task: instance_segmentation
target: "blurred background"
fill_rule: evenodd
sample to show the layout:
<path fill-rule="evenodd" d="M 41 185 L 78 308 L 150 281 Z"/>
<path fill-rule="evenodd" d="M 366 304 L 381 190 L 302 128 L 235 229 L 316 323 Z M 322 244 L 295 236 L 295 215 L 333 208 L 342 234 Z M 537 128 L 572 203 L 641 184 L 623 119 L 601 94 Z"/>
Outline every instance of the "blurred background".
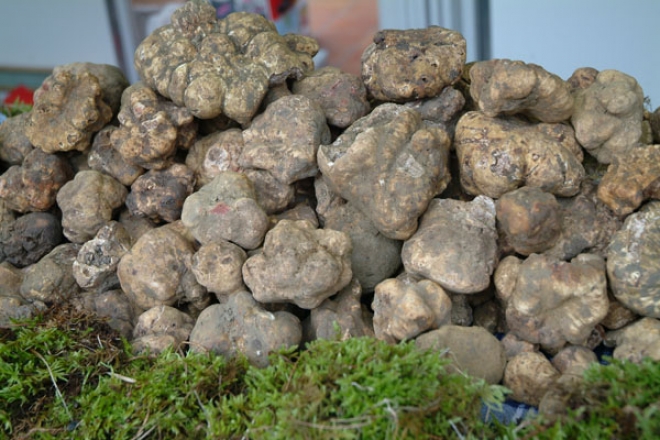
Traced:
<path fill-rule="evenodd" d="M 315 36 L 323 48 L 315 60 L 318 66 L 331 65 L 359 75 L 361 54 L 377 30 L 416 28 L 437 25 L 461 31 L 468 43 L 468 61 L 495 58 L 510 58 L 538 64 L 565 79 L 578 67 L 589 66 L 599 70 L 616 69 L 635 77 L 650 100 L 653 109 L 660 105 L 660 52 L 655 48 L 660 41 L 660 1 L 654 0 L 317 0 L 211 0 L 221 16 L 235 10 L 248 10 L 262 13 L 275 22 L 280 33 L 293 32 Z M 20 84 L 33 89 L 38 87 L 54 66 L 79 61 L 114 64 L 122 68 L 131 82 L 138 80 L 132 65 L 133 53 L 140 41 L 154 29 L 169 22 L 170 13 L 181 3 L 169 0 L 22 0 L 0 2 L 0 96 Z"/>

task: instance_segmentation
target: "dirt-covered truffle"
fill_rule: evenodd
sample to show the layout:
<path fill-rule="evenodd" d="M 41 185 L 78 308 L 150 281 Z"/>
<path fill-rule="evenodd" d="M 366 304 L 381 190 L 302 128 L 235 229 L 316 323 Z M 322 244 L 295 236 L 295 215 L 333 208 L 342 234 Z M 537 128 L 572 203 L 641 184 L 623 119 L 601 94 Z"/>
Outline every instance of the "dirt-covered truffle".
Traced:
<path fill-rule="evenodd" d="M 362 337 L 367 336 L 374 337 L 373 322 L 373 317 L 366 306 L 361 303 L 362 290 L 359 282 L 355 278 L 334 297 L 326 299 L 317 307 L 311 310 L 309 318 L 303 322 L 304 341 L 312 341 L 318 339 L 339 339 L 343 340 L 353 337 Z"/>
<path fill-rule="evenodd" d="M 319 148 L 318 157 L 319 167 L 332 190 L 340 195 L 369 217 L 379 231 L 386 236 L 396 240 L 407 239 L 416 231 L 418 218 L 426 209 L 432 198 L 444 190 L 450 179 L 448 164 L 450 140 L 445 131 L 423 121 L 417 111 L 401 105 L 388 103 L 378 106 L 368 115 L 358 120 L 348 128 L 331 145 L 323 145 Z"/>
<path fill-rule="evenodd" d="M 435 281 L 450 292 L 461 293 L 474 293 L 482 291 L 490 285 L 490 279 L 497 262 L 497 238 L 495 212 L 495 205 L 492 199 L 481 196 L 468 203 L 451 199 L 433 199 L 429 205 L 428 209 L 421 219 L 418 231 L 404 243 L 402 250 L 402 261 L 407 272 Z"/>
<path fill-rule="evenodd" d="M 392 278 L 383 281 L 376 286 L 372 308 L 374 312 L 373 323 L 376 338 L 392 343 L 411 339 L 428 330 L 436 329 L 451 322 L 451 312 L 452 304 L 449 297 L 441 286 L 430 280 L 421 280 L 416 282 L 406 278 Z"/>
<path fill-rule="evenodd" d="M 179 347 L 179 345 L 188 340 L 190 334 L 194 326 L 194 319 L 187 314 L 173 307 L 164 305 L 159 305 L 151 308 L 142 313 L 138 318 L 133 331 L 133 339 L 132 344 L 134 349 L 138 352 L 148 350 L 152 353 L 157 353 L 162 345 L 169 345 L 175 349 Z M 165 335 L 173 337 L 166 339 L 165 343 L 158 341 L 159 337 Z"/>
<path fill-rule="evenodd" d="M 279 213 L 288 208 L 295 202 L 296 194 L 295 184 L 290 184 L 284 183 L 277 179 L 270 171 L 252 168 L 242 170 L 253 184 L 257 203 L 262 207 L 267 214 L 274 214 Z"/>
<path fill-rule="evenodd" d="M 490 117 L 521 113 L 543 122 L 554 123 L 565 121 L 569 119 L 573 110 L 573 98 L 569 84 L 556 75 L 548 72 L 539 65 L 504 59 L 494 59 L 475 63 L 470 70 L 471 83 L 470 88 L 471 95 L 480 110 Z"/>
<path fill-rule="evenodd" d="M 423 334 L 416 338 L 415 344 L 418 349 L 426 350 L 433 349 L 437 351 L 449 351 L 444 355 L 451 359 L 449 371 L 464 374 L 483 379 L 488 383 L 495 384 L 499 383 L 505 373 L 506 359 L 504 347 L 497 338 L 481 327 L 465 327 L 454 325 L 445 325 L 440 328 Z"/>
<path fill-rule="evenodd" d="M 318 104 L 304 96 L 291 95 L 280 99 L 270 104 L 263 113 L 255 117 L 250 127 L 243 132 L 244 146 L 238 163 L 244 168 L 251 168 L 269 171 L 281 183 L 290 184 L 301 179 L 314 176 L 318 172 L 316 154 L 320 144 L 330 142 L 330 132 L 325 120 L 324 113 Z"/>
<path fill-rule="evenodd" d="M 30 114 L 30 118 L 25 130 L 25 134 L 32 144 L 47 153 L 76 150 L 80 152 L 89 148 L 93 134 L 99 131 L 111 120 L 118 110 L 119 98 L 124 88 L 128 86 L 128 82 L 119 68 L 111 65 L 84 63 L 74 63 L 55 67 L 52 73 L 34 93 L 34 106 Z"/>
<path fill-rule="evenodd" d="M 634 312 L 646 317 L 660 318 L 660 259 L 658 259 L 658 248 L 660 244 L 660 202 L 654 201 L 647 204 L 637 212 L 629 215 L 626 219 L 621 229 L 614 234 L 607 251 L 607 272 L 612 292 L 619 301 Z"/>
<path fill-rule="evenodd" d="M 88 170 L 77 173 L 74 179 L 63 186 L 57 194 L 57 203 L 62 212 L 62 225 L 64 235 L 71 241 L 77 243 L 83 243 L 93 238 L 104 224 L 111 220 L 115 209 L 119 208 L 124 203 L 128 190 L 114 178 L 93 170 Z"/>
<path fill-rule="evenodd" d="M 650 358 L 656 361 L 660 361 L 660 320 L 646 317 L 639 320 L 623 328 L 616 338 L 616 347 L 612 355 L 616 359 L 639 363 L 645 358 Z"/>
<path fill-rule="evenodd" d="M 578 193 L 585 174 L 581 161 L 582 153 L 569 126 L 562 124 L 531 124 L 515 117 L 503 118 L 491 118 L 480 112 L 468 112 L 462 116 L 457 125 L 454 142 L 459 161 L 461 186 L 467 193 L 475 195 L 480 194 L 495 198 L 521 186 L 533 186 L 558 196 L 569 197 Z"/>
<path fill-rule="evenodd" d="M 127 187 L 131 185 L 138 177 L 144 173 L 144 169 L 140 166 L 127 162 L 119 152 L 113 147 L 111 139 L 112 133 L 118 128 L 111 125 L 105 127 L 94 136 L 91 147 L 87 156 L 87 164 L 89 168 L 110 175 Z"/>
<path fill-rule="evenodd" d="M 292 89 L 293 93 L 305 96 L 320 105 L 326 117 L 328 124 L 341 128 L 346 128 L 358 119 L 368 113 L 370 109 L 365 86 L 359 77 L 350 73 L 346 73 L 335 67 L 326 66 L 311 72 L 306 76 L 293 84 Z"/>
<path fill-rule="evenodd" d="M 256 194 L 252 182 L 243 174 L 230 171 L 223 171 L 210 182 L 186 198 L 183 207 L 181 218 L 183 223 L 200 243 L 204 244 L 215 241 L 223 240 L 230 241 L 246 249 L 254 249 L 260 245 L 268 228 L 268 219 L 266 214 L 256 201 Z"/>
<path fill-rule="evenodd" d="M 62 156 L 44 153 L 41 149 L 33 149 L 25 158 L 22 165 L 14 165 L 0 176 L 0 196 L 9 208 L 22 213 L 33 211 L 48 211 L 56 202 L 56 195 L 60 188 L 73 177 L 73 171 L 68 161 Z"/>
<path fill-rule="evenodd" d="M 266 234 L 262 252 L 248 258 L 242 268 L 244 282 L 252 292 L 256 300 L 263 303 L 274 303 L 291 302 L 302 308 L 312 309 L 318 306 L 327 298 L 337 293 L 351 281 L 352 275 L 350 258 L 352 246 L 349 238 L 346 233 L 325 229 L 317 229 L 306 220 L 298 221 L 282 220 Z"/>
<path fill-rule="evenodd" d="M 23 269 L 23 278 L 20 290 L 21 296 L 30 303 L 44 304 L 48 306 L 62 304 L 80 291 L 72 272 L 72 264 L 78 253 L 80 246 L 72 242 L 59 245 L 37 262 Z"/>
<path fill-rule="evenodd" d="M 193 256 L 191 264 L 191 268 L 198 282 L 217 296 L 220 300 L 238 290 L 245 290 L 242 275 L 242 268 L 243 264 L 247 258 L 245 251 L 238 246 L 227 241 L 214 241 L 202 245 Z"/>
<path fill-rule="evenodd" d="M 572 92 L 574 93 L 580 90 L 588 88 L 595 81 L 598 74 L 599 73 L 597 69 L 589 67 L 581 67 L 577 68 L 567 80 L 567 82 L 571 88 Z"/>
<path fill-rule="evenodd" d="M 312 58 L 319 50 L 318 44 L 310 37 L 292 34 L 283 36 L 278 34 L 275 25 L 262 16 L 243 12 L 233 13 L 221 20 L 216 19 L 216 9 L 204 0 L 194 0 L 188 2 L 172 14 L 171 24 L 159 28 L 141 42 L 135 53 L 135 66 L 142 80 L 149 86 L 178 105 L 189 109 L 194 116 L 203 119 L 210 119 L 222 114 L 242 124 L 248 123 L 258 109 L 270 86 L 283 83 L 289 78 L 299 79 L 315 67 Z"/>
<path fill-rule="evenodd" d="M 129 252 L 123 255 L 117 267 L 117 273 L 122 289 L 137 308 L 145 310 L 158 305 L 173 305 L 184 300 L 187 294 L 192 293 L 184 291 L 188 288 L 199 287 L 189 267 L 194 250 L 193 244 L 173 228 L 163 226 L 148 231 L 138 239 Z"/>
<path fill-rule="evenodd" d="M 131 186 L 131 190 L 126 199 L 126 205 L 133 215 L 144 216 L 156 222 L 172 222 L 180 218 L 182 208 L 185 198 L 192 193 L 194 188 L 194 174 L 186 165 L 176 163 L 165 169 L 161 170 L 151 170 L 137 178 Z"/>
<path fill-rule="evenodd" d="M 642 133 L 642 123 L 644 108 L 644 95 L 642 89 L 634 78 L 615 70 L 604 70 L 598 73 L 594 82 L 587 89 L 578 90 L 575 95 L 575 104 L 571 122 L 575 130 L 575 135 L 580 144 L 601 163 L 607 164 L 611 163 L 617 155 L 624 154 L 628 148 L 638 142 Z"/>
<path fill-rule="evenodd" d="M 604 203 L 617 215 L 622 217 L 629 214 L 638 208 L 646 200 L 650 198 L 656 199 L 660 198 L 660 145 L 645 145 L 641 144 L 628 149 L 625 155 L 614 157 L 598 187 L 598 198 Z"/>
<path fill-rule="evenodd" d="M 125 339 L 130 339 L 133 333 L 135 312 L 132 305 L 124 293 L 121 289 L 114 289 L 98 293 L 84 293 L 78 297 L 73 299 L 72 303 L 78 308 L 81 308 L 104 320 L 112 329 L 117 330 Z"/>
<path fill-rule="evenodd" d="M 181 108 L 156 93 L 144 84 L 139 81 L 124 90 L 121 100 L 121 108 L 118 115 L 120 126 L 111 132 L 110 141 L 113 147 L 120 153 L 124 160 L 130 164 L 149 169 L 163 169 L 170 165 L 178 148 L 189 149 L 196 137 L 197 129 L 197 124 L 192 114 L 185 108 Z"/>
<path fill-rule="evenodd" d="M 589 180 L 585 178 L 579 194 L 571 198 L 561 198 L 557 199 L 561 209 L 560 215 L 562 226 L 560 236 L 554 245 L 543 253 L 563 260 L 569 260 L 581 253 L 593 253 L 605 257 L 607 247 L 614 233 L 621 227 L 622 221 L 601 201 L 596 196 L 596 186 Z"/>
<path fill-rule="evenodd" d="M 242 131 L 236 128 L 232 128 L 222 131 L 218 131 L 202 137 L 195 141 L 186 155 L 186 165 L 193 171 L 196 181 L 196 187 L 199 188 L 208 183 L 222 171 L 228 171 L 241 172 L 242 168 L 239 164 L 239 160 L 243 147 L 243 138 Z"/>
<path fill-rule="evenodd" d="M 0 124 L 0 161 L 4 162 L 10 165 L 20 165 L 26 157 L 34 148 L 25 134 L 25 129 L 30 117 L 29 111 L 7 119 Z"/>
<path fill-rule="evenodd" d="M 561 374 L 542 353 L 536 352 L 521 352 L 509 360 L 506 366 L 503 381 L 503 385 L 511 390 L 510 398 L 523 403 L 538 407 L 542 398 L 555 383 L 560 378 Z"/>
<path fill-rule="evenodd" d="M 530 187 L 524 187 L 504 194 L 496 203 L 496 212 L 498 229 L 503 232 L 509 245 L 519 254 L 526 255 L 543 252 L 553 246 L 559 238 L 562 226 L 561 211 L 559 203 L 553 195 L 545 192 L 538 188 Z"/>
<path fill-rule="evenodd" d="M 551 352 L 560 349 L 568 343 L 576 345 L 585 345 L 594 327 L 607 315 L 608 303 L 604 262 L 602 258 L 592 254 L 581 254 L 569 262 L 555 260 L 540 254 L 533 254 L 517 265 L 508 265 L 504 267 L 498 267 L 498 272 L 509 270 L 514 272 L 506 276 L 515 281 L 509 286 L 514 289 L 506 294 L 506 318 L 508 327 L 517 337 L 532 343 L 537 343 Z M 499 289 L 503 288 L 504 284 L 500 282 Z M 501 273 L 496 278 L 505 276 Z"/>
<path fill-rule="evenodd" d="M 377 100 L 383 101 L 402 102 L 436 96 L 447 86 L 451 85 L 459 80 L 466 58 L 466 41 L 459 32 L 435 26 L 431 26 L 425 29 L 391 30 L 381 30 L 374 35 L 373 42 L 364 51 L 361 58 L 362 68 L 362 79 L 370 95 Z"/>
<path fill-rule="evenodd" d="M 0 245 L 0 256 L 10 263 L 20 268 L 27 266 L 36 262 L 62 242 L 62 231 L 60 222 L 56 216 L 47 212 L 33 212 L 21 216 L 12 222 L 5 234 L 0 234 L 2 241 Z"/>
<path fill-rule="evenodd" d="M 190 349 L 197 352 L 209 352 L 230 357 L 242 352 L 255 366 L 264 367 L 268 365 L 268 355 L 277 349 L 297 346 L 302 341 L 302 327 L 298 318 L 294 315 L 285 311 L 270 312 L 261 307 L 247 291 L 239 291 L 229 297 L 228 301 L 223 304 L 214 304 L 208 307 L 200 314 L 190 335 Z"/>
<path fill-rule="evenodd" d="M 352 256 L 351 256 L 353 275 L 359 280 L 360 284 L 365 291 L 372 292 L 375 286 L 380 282 L 395 275 L 395 271 L 401 266 L 401 241 L 391 239 L 381 234 L 368 217 L 351 204 L 335 195 L 331 196 L 323 177 L 316 179 L 315 184 L 317 199 L 323 200 L 324 197 L 334 197 L 338 199 L 334 202 L 317 204 L 317 209 L 319 216 L 322 220 L 323 227 L 344 232 L 349 235 L 353 246 Z"/>
<path fill-rule="evenodd" d="M 10 328 L 16 325 L 12 320 L 32 317 L 33 307 L 22 298 L 20 292 L 23 276 L 21 269 L 17 268 L 8 262 L 0 262 L 0 284 L 2 288 L 0 291 L 0 329 L 5 328 Z"/>
<path fill-rule="evenodd" d="M 84 289 L 102 292 L 119 286 L 119 281 L 116 274 L 116 269 L 122 256 L 130 250 L 132 244 L 130 235 L 121 223 L 114 221 L 110 221 L 99 229 L 95 237 L 82 245 L 72 267 L 73 273 L 79 286 Z"/>

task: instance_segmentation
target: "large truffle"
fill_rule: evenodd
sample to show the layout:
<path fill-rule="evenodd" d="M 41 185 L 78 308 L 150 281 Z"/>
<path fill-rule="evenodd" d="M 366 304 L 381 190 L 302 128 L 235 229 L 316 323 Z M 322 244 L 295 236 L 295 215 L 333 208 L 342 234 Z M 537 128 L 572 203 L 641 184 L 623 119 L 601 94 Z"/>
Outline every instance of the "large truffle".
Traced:
<path fill-rule="evenodd" d="M 163 169 L 170 165 L 178 148 L 188 149 L 196 138 L 197 126 L 192 114 L 186 108 L 181 108 L 160 96 L 144 84 L 139 82 L 124 90 L 121 100 L 121 109 L 118 115 L 120 126 L 111 132 L 110 141 L 113 147 L 120 153 L 124 160 L 130 164 L 149 169 Z"/>
<path fill-rule="evenodd" d="M 450 179 L 448 164 L 450 139 L 445 131 L 423 121 L 417 111 L 401 105 L 388 103 L 377 107 L 374 111 L 354 123 L 330 145 L 321 145 L 318 154 L 319 168 L 332 189 L 369 217 L 379 231 L 387 237 L 399 240 L 408 238 L 416 231 L 418 218 L 426 209 L 431 199 L 444 190 Z"/>
<path fill-rule="evenodd" d="M 186 197 L 192 193 L 194 188 L 194 177 L 192 171 L 185 165 L 175 163 L 168 168 L 161 170 L 151 170 L 136 179 L 131 186 L 131 190 L 126 199 L 126 205 L 133 215 L 147 217 L 156 222 L 172 222 L 180 218 L 183 204 Z"/>
<path fill-rule="evenodd" d="M 656 318 L 660 318 L 660 260 L 658 256 L 658 249 L 660 245 L 660 202 L 654 201 L 644 206 L 636 213 L 630 214 L 625 220 L 622 228 L 614 234 L 607 251 L 607 271 L 612 291 L 617 299 L 630 309 L 643 316 Z"/>
<path fill-rule="evenodd" d="M 59 245 L 40 260 L 24 269 L 22 283 L 20 289 L 21 296 L 29 302 L 48 306 L 61 304 L 80 291 L 72 272 L 72 264 L 78 253 L 80 246 L 71 242 Z"/>
<path fill-rule="evenodd" d="M 111 120 L 118 110 L 119 98 L 124 88 L 128 86 L 128 82 L 119 68 L 114 66 L 88 63 L 74 63 L 55 67 L 52 73 L 34 93 L 34 106 L 30 114 L 30 120 L 26 127 L 25 134 L 32 144 L 47 153 L 76 150 L 82 151 L 90 147 L 93 134 L 101 129 Z"/>
<path fill-rule="evenodd" d="M 88 168 L 110 175 L 126 186 L 129 186 L 145 171 L 141 166 L 130 163 L 125 160 L 118 150 L 113 147 L 111 139 L 113 132 L 118 128 L 109 124 L 95 135 L 87 158 Z"/>
<path fill-rule="evenodd" d="M 263 113 L 256 117 L 248 129 L 243 132 L 244 146 L 238 163 L 243 167 L 269 171 L 281 183 L 290 184 L 301 179 L 314 176 L 318 172 L 316 154 L 320 144 L 330 142 L 330 132 L 325 120 L 324 113 L 318 104 L 304 96 L 291 95 L 277 100 L 269 105 Z"/>
<path fill-rule="evenodd" d="M 62 233 L 60 221 L 55 215 L 45 212 L 33 212 L 22 216 L 12 222 L 6 236 L 0 232 L 1 241 L 0 246 L 0 261 L 2 257 L 17 267 L 24 267 L 35 263 L 62 242 Z"/>
<path fill-rule="evenodd" d="M 471 83 L 469 92 L 480 110 L 490 117 L 522 113 L 543 122 L 554 123 L 561 122 L 569 119 L 573 110 L 573 98 L 569 85 L 558 76 L 550 73 L 538 65 L 504 59 L 495 59 L 475 63 L 470 70 Z"/>
<path fill-rule="evenodd" d="M 520 338 L 529 342 L 537 343 L 549 351 L 555 351 L 567 344 L 585 345 L 594 327 L 607 315 L 608 303 L 604 262 L 602 258 L 591 254 L 581 254 L 570 262 L 558 261 L 539 254 L 532 254 L 520 264 L 509 264 L 498 267 L 497 272 L 512 271 L 510 274 L 496 273 L 496 279 L 508 278 L 512 283 L 498 283 L 500 288 L 512 288 L 511 292 L 500 292 L 506 298 L 506 319 L 510 331 Z"/>
<path fill-rule="evenodd" d="M 575 97 L 575 106 L 571 121 L 574 128 L 576 137 L 582 146 L 601 163 L 610 164 L 618 154 L 624 154 L 626 150 L 637 142 L 642 134 L 642 123 L 644 108 L 644 95 L 642 89 L 634 78 L 615 70 L 605 70 L 598 73 L 595 80 L 589 87 L 577 91 Z"/>
<path fill-rule="evenodd" d="M 60 188 L 73 177 L 73 171 L 70 164 L 65 158 L 58 155 L 45 153 L 40 149 L 33 149 L 25 158 L 22 165 L 14 165 L 0 176 L 0 196 L 9 208 L 19 212 L 40 211 L 45 211 L 51 208 L 56 202 L 56 195 Z"/>
<path fill-rule="evenodd" d="M 190 335 L 191 350 L 198 352 L 209 351 L 227 357 L 231 357 L 239 353 L 244 354 L 255 366 L 264 367 L 268 365 L 268 357 L 271 352 L 281 348 L 297 346 L 302 341 L 302 328 L 299 319 L 293 314 L 283 311 L 270 312 L 261 307 L 247 291 L 239 291 L 229 297 L 228 301 L 224 304 L 214 304 L 205 309 L 198 318 Z"/>
<path fill-rule="evenodd" d="M 257 301 L 264 303 L 291 302 L 302 308 L 313 309 L 319 305 L 327 298 L 337 293 L 351 281 L 352 273 L 350 260 L 351 244 L 349 237 L 344 233 L 338 231 L 317 229 L 309 222 L 305 220 L 298 221 L 282 220 L 272 230 L 267 233 L 262 252 L 250 257 L 243 266 L 243 276 L 245 284 L 249 287 Z"/>
<path fill-rule="evenodd" d="M 385 101 L 402 102 L 435 96 L 444 88 L 457 82 L 460 77 L 466 58 L 466 41 L 459 32 L 435 26 L 424 29 L 392 30 L 381 30 L 374 35 L 373 42 L 362 53 L 362 78 L 370 95 L 377 100 Z"/>
<path fill-rule="evenodd" d="M 254 188 L 249 179 L 243 174 L 230 171 L 223 171 L 210 182 L 186 198 L 183 207 L 181 218 L 183 223 L 200 243 L 204 244 L 214 241 L 224 240 L 232 242 L 246 249 L 254 249 L 260 245 L 268 228 L 268 219 L 263 209 L 257 204 Z"/>
<path fill-rule="evenodd" d="M 616 214 L 622 217 L 629 214 L 635 210 L 647 199 L 651 198 L 656 199 L 660 198 L 660 145 L 640 145 L 627 149 L 626 155 L 614 157 L 598 187 L 598 198 L 604 203 Z"/>
<path fill-rule="evenodd" d="M 56 198 L 59 207 L 62 211 L 62 225 L 64 234 L 71 242 L 82 243 L 92 239 L 103 225 L 112 219 L 114 210 L 120 207 L 124 202 L 128 192 L 126 188 L 114 178 L 93 170 L 87 170 L 77 173 L 74 179 L 63 186 L 58 193 Z"/>
<path fill-rule="evenodd" d="M 0 160 L 11 165 L 20 165 L 28 154 L 32 151 L 33 147 L 29 140 L 24 133 L 31 114 L 27 112 L 7 119 L 0 124 Z"/>
<path fill-rule="evenodd" d="M 117 273 L 122 289 L 137 308 L 145 310 L 158 305 L 173 305 L 184 300 L 185 296 L 192 294 L 185 289 L 200 288 L 190 270 L 190 260 L 194 252 L 193 244 L 172 227 L 163 226 L 147 232 L 138 239 L 129 252 L 123 255 L 117 267 Z"/>
<path fill-rule="evenodd" d="M 188 2 L 172 14 L 171 24 L 159 28 L 141 42 L 135 53 L 135 66 L 141 78 L 147 85 L 173 101 L 179 106 L 186 106 L 194 116 L 204 119 L 210 119 L 222 114 L 243 124 L 247 123 L 257 111 L 269 87 L 283 82 L 290 77 L 298 79 L 307 72 L 314 70 L 312 57 L 319 50 L 318 45 L 312 38 L 298 35 L 279 36 L 273 23 L 258 14 L 234 13 L 221 20 L 217 20 L 215 7 L 202 0 L 194 0 Z"/>
<path fill-rule="evenodd" d="M 459 293 L 475 293 L 486 289 L 490 283 L 490 277 L 497 263 L 497 239 L 494 201 L 486 197 L 481 196 L 468 203 L 451 199 L 434 199 L 426 212 L 422 217 L 418 231 L 403 244 L 402 259 L 407 272 L 433 280 L 449 291 Z"/>
<path fill-rule="evenodd" d="M 582 157 L 581 150 L 570 127 L 562 124 L 532 124 L 516 118 L 491 118 L 480 112 L 468 112 L 462 116 L 458 123 L 454 140 L 460 168 L 460 181 L 464 191 L 474 195 L 482 194 L 493 198 L 497 198 L 510 191 L 524 185 L 537 187 L 557 196 L 568 197 L 577 194 L 585 174 L 581 163 Z"/>
<path fill-rule="evenodd" d="M 401 279 L 395 278 L 385 280 L 376 286 L 372 307 L 374 311 L 373 321 L 375 337 L 390 343 L 411 339 L 428 330 L 436 329 L 451 322 L 451 315 L 452 303 L 445 291 L 435 282 L 428 280 L 421 280 L 417 282 L 405 277 Z"/>
<path fill-rule="evenodd" d="M 358 76 L 343 72 L 335 67 L 326 66 L 311 72 L 306 76 L 293 84 L 292 89 L 293 93 L 305 96 L 318 103 L 326 117 L 328 124 L 341 128 L 346 128 L 358 119 L 368 113 L 370 109 L 365 86 Z"/>
<path fill-rule="evenodd" d="M 496 209 L 498 229 L 503 232 L 508 242 L 518 254 L 526 255 L 543 252 L 553 246 L 559 238 L 562 226 L 560 205 L 554 196 L 535 187 L 523 187 L 505 194 L 496 202 Z"/>

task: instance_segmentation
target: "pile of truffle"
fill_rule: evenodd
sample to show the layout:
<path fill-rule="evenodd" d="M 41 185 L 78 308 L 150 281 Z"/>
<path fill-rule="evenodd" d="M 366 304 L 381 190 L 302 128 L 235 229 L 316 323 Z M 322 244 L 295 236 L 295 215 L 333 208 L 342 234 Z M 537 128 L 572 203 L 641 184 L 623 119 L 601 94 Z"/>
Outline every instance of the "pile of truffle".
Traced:
<path fill-rule="evenodd" d="M 68 302 L 104 317 L 139 349 L 156 352 L 174 344 L 228 356 L 242 352 L 256 365 L 266 365 L 270 351 L 320 338 L 371 336 L 393 343 L 414 338 L 420 347 L 448 351 L 458 369 L 513 389 L 513 398 L 552 411 L 562 404 L 559 390 L 595 359 L 594 348 L 604 343 L 614 347 L 614 357 L 637 361 L 646 356 L 660 358 L 660 202 L 647 200 L 660 197 L 660 112 L 644 111 L 644 94 L 634 78 L 617 71 L 580 68 L 566 81 L 536 65 L 502 59 L 466 64 L 466 42 L 459 33 L 443 28 L 378 32 L 363 54 L 361 78 L 330 67 L 313 69 L 318 45 L 311 37 L 278 34 L 273 24 L 257 14 L 235 13 L 218 21 L 215 9 L 205 1 L 191 0 L 172 15 L 171 24 L 155 30 L 135 51 L 135 65 L 142 81 L 130 86 L 118 68 L 81 62 L 57 67 L 36 92 L 34 109 L 0 124 L 0 325 Z"/>

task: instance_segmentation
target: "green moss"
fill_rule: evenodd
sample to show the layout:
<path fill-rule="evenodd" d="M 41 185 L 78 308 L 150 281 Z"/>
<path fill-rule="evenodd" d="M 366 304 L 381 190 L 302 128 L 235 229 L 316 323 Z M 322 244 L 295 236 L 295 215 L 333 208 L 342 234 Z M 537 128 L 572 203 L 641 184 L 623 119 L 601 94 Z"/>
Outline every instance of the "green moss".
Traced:
<path fill-rule="evenodd" d="M 503 402 L 505 389 L 463 375 L 446 373 L 447 359 L 435 351 L 418 351 L 411 342 L 391 345 L 369 338 L 355 338 L 343 341 L 318 340 L 300 351 L 291 349 L 271 354 L 269 367 L 261 369 L 250 366 L 245 358 L 226 359 L 218 356 L 170 350 L 155 356 L 134 356 L 127 341 L 122 341 L 102 323 L 68 310 L 18 324 L 14 330 L 0 330 L 0 438 L 63 439 L 203 439 L 338 439 L 553 438 L 656 438 L 660 428 L 660 363 L 647 361 L 639 365 L 615 361 L 609 366 L 595 366 L 587 371 L 584 386 L 573 390 L 567 415 L 551 422 L 538 417 L 518 427 L 483 423 L 480 418 L 482 403 L 497 405 Z"/>

